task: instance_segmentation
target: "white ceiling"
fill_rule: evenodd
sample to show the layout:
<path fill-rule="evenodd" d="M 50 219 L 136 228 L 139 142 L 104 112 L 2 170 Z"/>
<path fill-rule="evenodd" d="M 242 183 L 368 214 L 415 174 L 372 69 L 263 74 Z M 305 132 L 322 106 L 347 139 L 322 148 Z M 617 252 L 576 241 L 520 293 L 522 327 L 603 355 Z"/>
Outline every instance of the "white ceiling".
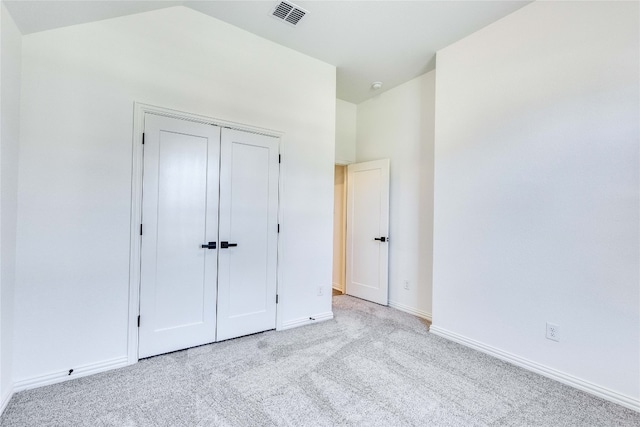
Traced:
<path fill-rule="evenodd" d="M 178 5 L 186 6 L 333 65 L 337 67 L 337 97 L 350 102 L 358 103 L 435 68 L 435 52 L 520 8 L 530 0 L 506 1 L 395 1 L 293 1 L 309 12 L 295 28 L 269 16 L 276 0 L 252 1 L 122 1 L 118 0 L 104 1 L 24 1 L 4 2 L 21 31 L 25 34 Z M 385 84 L 380 91 L 375 92 L 369 87 L 373 81 L 381 81 Z"/>

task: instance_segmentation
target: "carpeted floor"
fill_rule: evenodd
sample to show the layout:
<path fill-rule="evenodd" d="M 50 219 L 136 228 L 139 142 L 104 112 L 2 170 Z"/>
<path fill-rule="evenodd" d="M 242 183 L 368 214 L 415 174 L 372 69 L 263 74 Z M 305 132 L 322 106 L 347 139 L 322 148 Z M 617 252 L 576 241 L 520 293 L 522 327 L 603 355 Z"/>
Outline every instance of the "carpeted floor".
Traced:
<path fill-rule="evenodd" d="M 148 359 L 130 367 L 16 394 L 0 420 L 0 426 L 285 426 L 596 426 L 640 426 L 640 414 L 584 393 L 430 334 L 420 320 L 408 314 L 346 296 L 335 296 L 334 301 L 334 320 L 282 332 L 273 331 Z"/>

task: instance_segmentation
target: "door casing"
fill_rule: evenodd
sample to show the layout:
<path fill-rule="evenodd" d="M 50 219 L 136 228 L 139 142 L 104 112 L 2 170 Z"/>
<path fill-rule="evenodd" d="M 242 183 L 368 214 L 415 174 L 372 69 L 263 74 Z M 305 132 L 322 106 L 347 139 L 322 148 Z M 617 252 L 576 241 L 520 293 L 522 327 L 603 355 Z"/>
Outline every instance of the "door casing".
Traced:
<path fill-rule="evenodd" d="M 279 138 L 280 142 L 279 146 L 280 156 L 284 155 L 286 146 L 284 133 L 280 131 L 252 126 L 244 124 L 147 104 L 139 102 L 134 102 L 134 121 L 132 143 L 132 169 L 131 192 L 129 285 L 128 331 L 127 348 L 127 365 L 138 363 L 138 321 L 140 298 L 141 259 L 141 246 L 140 225 L 142 221 L 142 190 L 144 114 L 152 114 L 245 131 Z M 284 189 L 285 164 L 281 162 L 278 186 L 279 192 L 278 223 L 282 225 L 282 204 Z M 281 294 L 283 290 L 281 286 L 282 272 L 278 261 L 276 267 L 277 292 Z M 276 305 L 276 331 L 282 327 L 282 311 L 281 304 Z M 278 238 L 277 260 L 282 258 L 282 239 Z"/>

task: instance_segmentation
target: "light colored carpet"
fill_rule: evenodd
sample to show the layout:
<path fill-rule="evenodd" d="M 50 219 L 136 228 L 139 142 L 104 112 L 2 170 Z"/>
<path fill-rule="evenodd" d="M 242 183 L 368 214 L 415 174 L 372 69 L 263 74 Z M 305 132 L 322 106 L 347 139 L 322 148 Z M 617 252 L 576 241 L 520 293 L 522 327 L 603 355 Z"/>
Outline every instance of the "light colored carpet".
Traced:
<path fill-rule="evenodd" d="M 334 301 L 334 320 L 282 332 L 273 331 L 148 359 L 130 367 L 16 394 L 0 420 L 0 426 L 339 426 L 640 426 L 640 414 L 584 393 L 430 334 L 420 320 L 408 314 L 346 296 L 335 296 Z"/>

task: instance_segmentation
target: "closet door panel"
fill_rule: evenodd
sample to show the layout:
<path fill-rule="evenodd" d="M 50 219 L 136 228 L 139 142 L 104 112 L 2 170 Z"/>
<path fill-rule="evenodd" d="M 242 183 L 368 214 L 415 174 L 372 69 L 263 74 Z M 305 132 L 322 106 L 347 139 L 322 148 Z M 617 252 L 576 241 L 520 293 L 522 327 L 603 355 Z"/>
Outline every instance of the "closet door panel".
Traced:
<path fill-rule="evenodd" d="M 145 118 L 144 172 L 143 179 L 143 210 L 141 256 L 139 357 L 143 358 L 215 341 L 216 320 L 217 249 L 201 247 L 209 242 L 217 242 L 218 216 L 219 161 L 220 129 L 214 126 L 148 114 Z"/>
<path fill-rule="evenodd" d="M 277 213 L 278 205 L 278 181 L 279 171 L 277 138 L 228 129 L 222 129 L 220 181 L 220 228 L 218 307 L 218 328 L 217 339 L 222 340 L 275 328 L 276 316 Z"/>

